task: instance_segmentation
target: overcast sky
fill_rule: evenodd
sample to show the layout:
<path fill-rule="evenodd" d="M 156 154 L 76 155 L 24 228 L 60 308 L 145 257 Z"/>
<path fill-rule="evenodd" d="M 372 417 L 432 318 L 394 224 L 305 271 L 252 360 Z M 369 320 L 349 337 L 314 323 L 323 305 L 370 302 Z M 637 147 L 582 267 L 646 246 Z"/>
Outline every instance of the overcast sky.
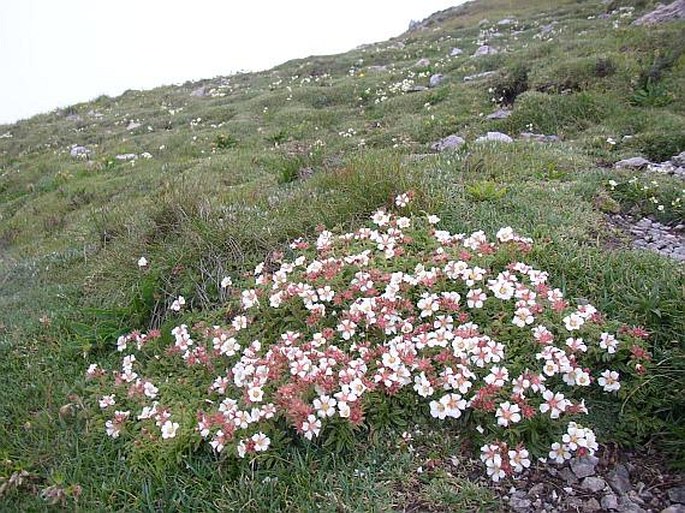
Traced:
<path fill-rule="evenodd" d="M 270 68 L 292 58 L 343 52 L 362 44 L 385 40 L 405 31 L 411 19 L 422 19 L 436 11 L 460 4 L 465 0 L 194 0 L 0 0 L 0 123 L 12 122 L 39 113 L 92 99 L 102 94 L 115 96 L 128 89 L 148 89 L 160 85 L 213 77 L 243 70 L 254 71 Z"/>

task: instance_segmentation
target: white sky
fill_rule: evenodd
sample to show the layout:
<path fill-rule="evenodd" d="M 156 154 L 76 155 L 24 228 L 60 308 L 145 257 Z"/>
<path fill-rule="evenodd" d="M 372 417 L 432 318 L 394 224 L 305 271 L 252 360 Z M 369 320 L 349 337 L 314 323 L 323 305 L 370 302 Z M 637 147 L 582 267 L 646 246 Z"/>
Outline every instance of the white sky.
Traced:
<path fill-rule="evenodd" d="M 185 0 L 0 0 L 0 124 L 95 98 L 101 94 L 117 96 L 127 89 L 147 89 L 161 85 L 226 75 L 239 70 L 255 71 L 270 68 L 289 59 L 344 52 L 362 44 L 385 40 L 403 33 L 412 19 L 421 20 L 436 11 L 460 4 L 466 0 Z"/>

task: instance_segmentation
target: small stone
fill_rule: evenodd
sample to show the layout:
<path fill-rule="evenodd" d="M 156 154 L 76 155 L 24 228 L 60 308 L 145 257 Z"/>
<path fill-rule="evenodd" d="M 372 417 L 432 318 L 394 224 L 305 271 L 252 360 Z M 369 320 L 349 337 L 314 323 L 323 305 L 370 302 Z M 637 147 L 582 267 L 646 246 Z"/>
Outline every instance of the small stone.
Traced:
<path fill-rule="evenodd" d="M 545 484 L 543 483 L 538 483 L 531 487 L 528 491 L 528 495 L 532 497 L 542 496 L 545 492 Z"/>
<path fill-rule="evenodd" d="M 492 120 L 497 120 L 504 119 L 508 118 L 511 114 L 511 111 L 507 109 L 502 108 L 492 113 L 487 116 L 487 119 Z"/>
<path fill-rule="evenodd" d="M 661 513 L 685 513 L 685 506 L 681 504 L 674 504 L 662 510 L 661 509 Z"/>
<path fill-rule="evenodd" d="M 618 510 L 618 500 L 615 494 L 608 494 L 603 496 L 601 500 L 601 507 L 607 510 Z"/>
<path fill-rule="evenodd" d="M 414 85 L 406 91 L 409 93 L 419 92 L 426 91 L 428 88 L 426 86 L 416 85 Z"/>
<path fill-rule="evenodd" d="M 531 505 L 531 501 L 526 498 L 515 495 L 510 498 L 509 503 L 510 507 L 516 511 L 527 511 Z"/>
<path fill-rule="evenodd" d="M 593 492 L 598 492 L 604 489 L 607 483 L 602 478 L 598 477 L 594 477 L 590 476 L 583 479 L 581 483 L 581 487 L 586 490 Z"/>
<path fill-rule="evenodd" d="M 487 72 L 477 73 L 479 74 L 469 75 L 464 77 L 464 82 L 468 82 L 482 79 L 487 78 L 496 74 L 498 73 L 495 71 L 485 71 Z"/>
<path fill-rule="evenodd" d="M 463 54 L 465 52 L 460 48 L 455 48 L 452 48 L 450 52 L 450 56 L 453 57 L 458 56 Z"/>
<path fill-rule="evenodd" d="M 429 86 L 430 88 L 434 88 L 438 86 L 442 83 L 444 79 L 444 75 L 442 74 L 435 74 L 430 77 L 429 82 Z"/>
<path fill-rule="evenodd" d="M 512 143 L 513 139 L 509 136 L 500 132 L 487 132 L 487 134 L 476 139 L 475 143 L 492 142 Z"/>
<path fill-rule="evenodd" d="M 452 134 L 436 142 L 431 145 L 431 149 L 436 151 L 441 152 L 449 150 L 455 150 L 464 144 L 465 144 L 465 140 L 461 137 L 455 134 Z"/>
<path fill-rule="evenodd" d="M 670 488 L 667 492 L 670 501 L 674 503 L 685 504 L 685 486 L 680 486 L 678 487 Z"/>
<path fill-rule="evenodd" d="M 70 156 L 73 158 L 85 159 L 89 158 L 89 157 L 92 152 L 91 150 L 83 146 L 77 145 L 73 145 L 70 150 Z"/>
<path fill-rule="evenodd" d="M 592 498 L 587 501 L 583 504 L 582 511 L 585 513 L 593 513 L 600 510 L 601 508 L 600 504 L 599 503 L 595 498 Z"/>
<path fill-rule="evenodd" d="M 618 500 L 618 509 L 619 513 L 646 513 L 645 510 L 626 496 L 621 496 Z"/>
<path fill-rule="evenodd" d="M 420 59 L 416 62 L 415 67 L 425 67 L 423 68 L 430 66 L 431 62 L 430 60 L 426 58 L 421 58 L 423 59 Z"/>
<path fill-rule="evenodd" d="M 128 125 L 127 124 L 126 130 L 134 130 L 142 126 L 141 123 L 131 120 Z"/>
<path fill-rule="evenodd" d="M 499 53 L 497 49 L 488 45 L 482 45 L 474 52 L 473 57 L 478 57 L 488 55 L 493 55 Z"/>
<path fill-rule="evenodd" d="M 560 476 L 566 483 L 570 485 L 574 485 L 578 483 L 578 479 L 572 471 L 568 468 L 563 468 L 560 472 Z"/>
<path fill-rule="evenodd" d="M 647 167 L 650 163 L 650 161 L 641 157 L 634 157 L 632 158 L 626 159 L 619 161 L 614 164 L 614 168 L 619 169 L 641 169 Z"/>
<path fill-rule="evenodd" d="M 129 153 L 127 154 L 120 154 L 115 156 L 115 159 L 121 161 L 126 161 L 135 160 L 138 158 L 137 154 Z"/>
<path fill-rule="evenodd" d="M 497 25 L 502 26 L 507 26 L 516 23 L 516 20 L 512 18 L 505 18 L 497 22 Z"/>
<path fill-rule="evenodd" d="M 677 167 L 685 167 L 685 151 L 684 151 L 677 155 L 678 156 L 673 156 L 671 159 L 672 164 Z"/>
<path fill-rule="evenodd" d="M 580 479 L 586 477 L 595 475 L 595 468 L 600 460 L 594 456 L 586 456 L 584 457 L 576 458 L 572 459 L 570 463 L 571 469 L 576 477 Z"/>

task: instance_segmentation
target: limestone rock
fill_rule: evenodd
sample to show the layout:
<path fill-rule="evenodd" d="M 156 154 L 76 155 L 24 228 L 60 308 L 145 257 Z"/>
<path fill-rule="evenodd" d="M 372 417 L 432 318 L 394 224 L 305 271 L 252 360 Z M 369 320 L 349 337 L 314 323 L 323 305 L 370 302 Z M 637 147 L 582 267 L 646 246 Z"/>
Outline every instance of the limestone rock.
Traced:
<path fill-rule="evenodd" d="M 487 132 L 487 134 L 476 139 L 475 143 L 493 142 L 512 143 L 513 139 L 509 136 L 503 133 L 499 132 Z"/>
<path fill-rule="evenodd" d="M 465 140 L 461 137 L 455 134 L 452 134 L 436 142 L 431 145 L 431 149 L 439 152 L 456 150 L 464 144 L 465 144 Z"/>
<path fill-rule="evenodd" d="M 632 157 L 634 158 L 625 159 L 617 162 L 613 165 L 617 169 L 641 169 L 647 167 L 651 162 L 641 157 Z"/>
<path fill-rule="evenodd" d="M 429 82 L 429 87 L 432 88 L 439 86 L 444 80 L 444 75 L 440 74 L 435 74 L 430 77 Z"/>
<path fill-rule="evenodd" d="M 644 15 L 633 22 L 634 25 L 650 25 L 659 24 L 667 22 L 685 19 L 685 0 L 676 0 L 668 5 L 661 5 L 651 12 Z"/>

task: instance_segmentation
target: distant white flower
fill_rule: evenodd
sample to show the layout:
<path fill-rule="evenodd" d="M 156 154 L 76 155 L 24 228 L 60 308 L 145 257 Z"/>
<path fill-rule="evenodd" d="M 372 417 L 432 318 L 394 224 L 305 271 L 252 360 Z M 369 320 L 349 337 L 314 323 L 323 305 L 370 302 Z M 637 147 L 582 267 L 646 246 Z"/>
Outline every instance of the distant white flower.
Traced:
<path fill-rule="evenodd" d="M 138 261 L 137 263 L 140 269 L 148 266 L 148 261 L 145 256 L 141 256 Z"/>
<path fill-rule="evenodd" d="M 181 309 L 186 303 L 185 299 L 183 296 L 179 296 L 172 304 L 170 308 L 172 310 L 177 312 L 181 310 Z"/>
<path fill-rule="evenodd" d="M 221 282 L 221 288 L 224 289 L 232 285 L 232 280 L 231 278 L 227 276 L 228 277 L 224 277 Z"/>

